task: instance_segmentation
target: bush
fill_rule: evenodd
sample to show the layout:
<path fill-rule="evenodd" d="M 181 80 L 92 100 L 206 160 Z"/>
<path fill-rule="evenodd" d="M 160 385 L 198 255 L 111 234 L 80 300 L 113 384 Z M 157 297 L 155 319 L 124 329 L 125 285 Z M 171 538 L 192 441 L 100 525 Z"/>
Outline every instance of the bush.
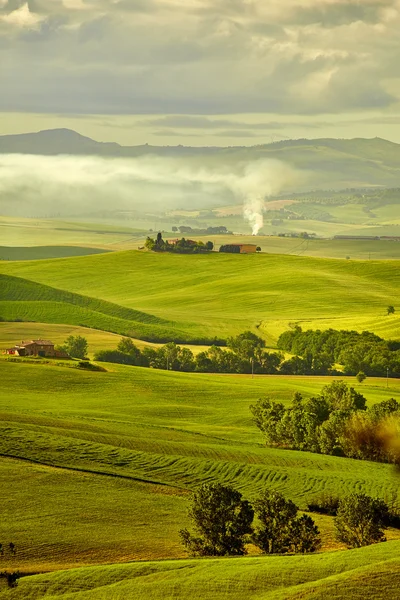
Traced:
<path fill-rule="evenodd" d="M 340 498 L 332 494 L 322 492 L 319 494 L 314 496 L 308 501 L 307 505 L 307 509 L 312 512 L 334 516 L 337 514 Z"/>
<path fill-rule="evenodd" d="M 382 500 L 378 499 L 374 499 L 364 494 L 352 494 L 347 497 L 340 500 L 336 516 L 334 521 L 336 538 L 351 548 L 361 547 L 375 543 L 385 541 L 384 530 L 389 518 L 387 504 Z"/>

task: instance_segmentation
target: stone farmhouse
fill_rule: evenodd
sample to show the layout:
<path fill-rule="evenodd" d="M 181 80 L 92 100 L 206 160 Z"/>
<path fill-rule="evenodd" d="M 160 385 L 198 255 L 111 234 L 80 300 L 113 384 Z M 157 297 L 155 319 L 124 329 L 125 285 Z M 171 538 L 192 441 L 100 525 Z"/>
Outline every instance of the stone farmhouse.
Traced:
<path fill-rule="evenodd" d="M 6 350 L 5 353 L 9 355 L 20 356 L 24 357 L 29 356 L 51 357 L 64 358 L 69 358 L 68 354 L 62 350 L 55 349 L 54 343 L 48 340 L 37 339 L 33 340 L 22 341 L 21 344 L 17 344 L 13 347 Z"/>

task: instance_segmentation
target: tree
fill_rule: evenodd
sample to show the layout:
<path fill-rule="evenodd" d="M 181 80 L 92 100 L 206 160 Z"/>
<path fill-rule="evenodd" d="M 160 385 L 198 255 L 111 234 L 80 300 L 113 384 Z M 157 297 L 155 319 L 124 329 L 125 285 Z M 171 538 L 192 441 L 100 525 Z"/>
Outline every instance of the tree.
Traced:
<path fill-rule="evenodd" d="M 140 364 L 141 360 L 141 354 L 140 350 L 136 347 L 131 338 L 123 338 L 118 342 L 117 350 L 122 353 L 127 354 L 135 360 L 135 364 Z"/>
<path fill-rule="evenodd" d="M 271 554 L 275 553 L 300 552 L 304 553 L 317 550 L 321 545 L 319 531 L 311 517 L 304 515 L 297 518 L 298 508 L 291 500 L 285 499 L 283 495 L 278 492 L 266 490 L 255 502 L 255 511 L 260 523 L 253 537 L 253 542 L 265 552 Z"/>
<path fill-rule="evenodd" d="M 361 410 L 365 410 L 366 406 L 366 400 L 364 396 L 351 387 L 349 388 L 345 382 L 341 380 L 335 380 L 330 384 L 324 386 L 321 391 L 321 395 L 329 404 L 332 410 L 342 410 L 346 411 Z"/>
<path fill-rule="evenodd" d="M 303 514 L 302 516 L 294 520 L 291 525 L 291 534 L 292 546 L 295 553 L 305 553 L 317 551 L 321 545 L 320 533 L 312 518 L 308 515 Z"/>
<path fill-rule="evenodd" d="M 216 483 L 202 485 L 198 491 L 194 493 L 189 514 L 197 534 L 193 535 L 186 529 L 181 530 L 180 534 L 183 544 L 192 555 L 209 556 L 242 555 L 246 553 L 245 544 L 245 535 L 252 533 L 252 523 L 254 515 L 253 509 L 248 501 L 242 500 L 242 496 L 236 489 Z"/>
<path fill-rule="evenodd" d="M 368 545 L 378 542 L 386 541 L 384 534 L 385 522 L 388 522 L 388 508 L 382 500 L 378 499 L 374 499 L 364 494 L 358 494 L 354 493 L 340 500 L 338 508 L 337 515 L 334 520 L 336 537 L 340 541 L 344 543 L 350 548 L 354 548 Z"/>
<path fill-rule="evenodd" d="M 394 306 L 390 305 L 387 308 L 387 315 L 394 314 L 395 312 L 395 310 Z"/>
<path fill-rule="evenodd" d="M 259 246 L 256 247 L 256 252 L 261 252 L 261 247 Z"/>
<path fill-rule="evenodd" d="M 83 359 L 87 356 L 88 348 L 88 343 L 85 337 L 79 336 L 74 336 L 70 335 L 64 342 L 63 348 L 70 356 Z"/>
<path fill-rule="evenodd" d="M 213 250 L 214 246 L 213 242 L 211 241 L 207 241 L 205 245 L 206 250 L 211 251 Z"/>
<path fill-rule="evenodd" d="M 178 230 L 179 229 L 175 226 L 173 226 L 172 229 L 173 232 L 177 232 Z"/>
<path fill-rule="evenodd" d="M 265 341 L 250 331 L 245 331 L 245 332 L 235 337 L 229 338 L 227 342 L 229 347 L 241 358 L 248 361 L 255 360 L 259 363 L 262 358 L 263 350 L 265 346 Z"/>
<path fill-rule="evenodd" d="M 356 376 L 357 381 L 361 384 L 366 378 L 366 376 L 364 372 L 363 371 L 359 371 Z"/>

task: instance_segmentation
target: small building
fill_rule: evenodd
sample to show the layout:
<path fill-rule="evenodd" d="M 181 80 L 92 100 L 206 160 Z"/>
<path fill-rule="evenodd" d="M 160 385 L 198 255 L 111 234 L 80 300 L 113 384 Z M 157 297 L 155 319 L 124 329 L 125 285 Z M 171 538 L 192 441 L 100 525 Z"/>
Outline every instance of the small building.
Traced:
<path fill-rule="evenodd" d="M 197 242 L 193 240 L 184 238 L 176 238 L 178 239 L 167 240 L 168 244 L 171 245 L 176 245 L 184 239 L 186 245 L 189 246 L 193 246 L 197 245 Z"/>
<path fill-rule="evenodd" d="M 227 245 L 222 245 L 219 250 L 220 252 L 233 253 L 247 254 L 250 253 L 256 253 L 258 245 L 254 244 L 229 244 Z"/>
<path fill-rule="evenodd" d="M 6 350 L 5 353 L 9 355 L 20 356 L 24 357 L 29 356 L 52 357 L 65 358 L 69 358 L 68 354 L 62 350 L 55 349 L 54 343 L 48 340 L 36 339 L 38 340 L 26 340 L 21 342 L 21 344 L 17 344 L 13 347 Z"/>

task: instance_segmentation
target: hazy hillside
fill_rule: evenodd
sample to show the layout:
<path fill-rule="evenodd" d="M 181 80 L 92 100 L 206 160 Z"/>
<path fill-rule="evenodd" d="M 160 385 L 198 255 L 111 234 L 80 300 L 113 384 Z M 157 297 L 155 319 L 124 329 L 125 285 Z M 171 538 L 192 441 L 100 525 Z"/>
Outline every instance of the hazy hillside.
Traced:
<path fill-rule="evenodd" d="M 56 129 L 25 134 L 0 136 L 0 154 L 13 154 L 56 155 L 63 154 L 129 158 L 148 155 L 183 157 L 209 157 L 228 163 L 245 160 L 256 160 L 262 158 L 279 159 L 292 166 L 308 173 L 298 185 L 302 189 L 355 187 L 366 186 L 397 186 L 400 174 L 400 145 L 379 138 L 369 139 L 344 139 L 288 140 L 249 147 L 216 147 L 154 146 L 144 145 L 127 147 L 114 143 L 98 142 L 67 129 Z"/>

